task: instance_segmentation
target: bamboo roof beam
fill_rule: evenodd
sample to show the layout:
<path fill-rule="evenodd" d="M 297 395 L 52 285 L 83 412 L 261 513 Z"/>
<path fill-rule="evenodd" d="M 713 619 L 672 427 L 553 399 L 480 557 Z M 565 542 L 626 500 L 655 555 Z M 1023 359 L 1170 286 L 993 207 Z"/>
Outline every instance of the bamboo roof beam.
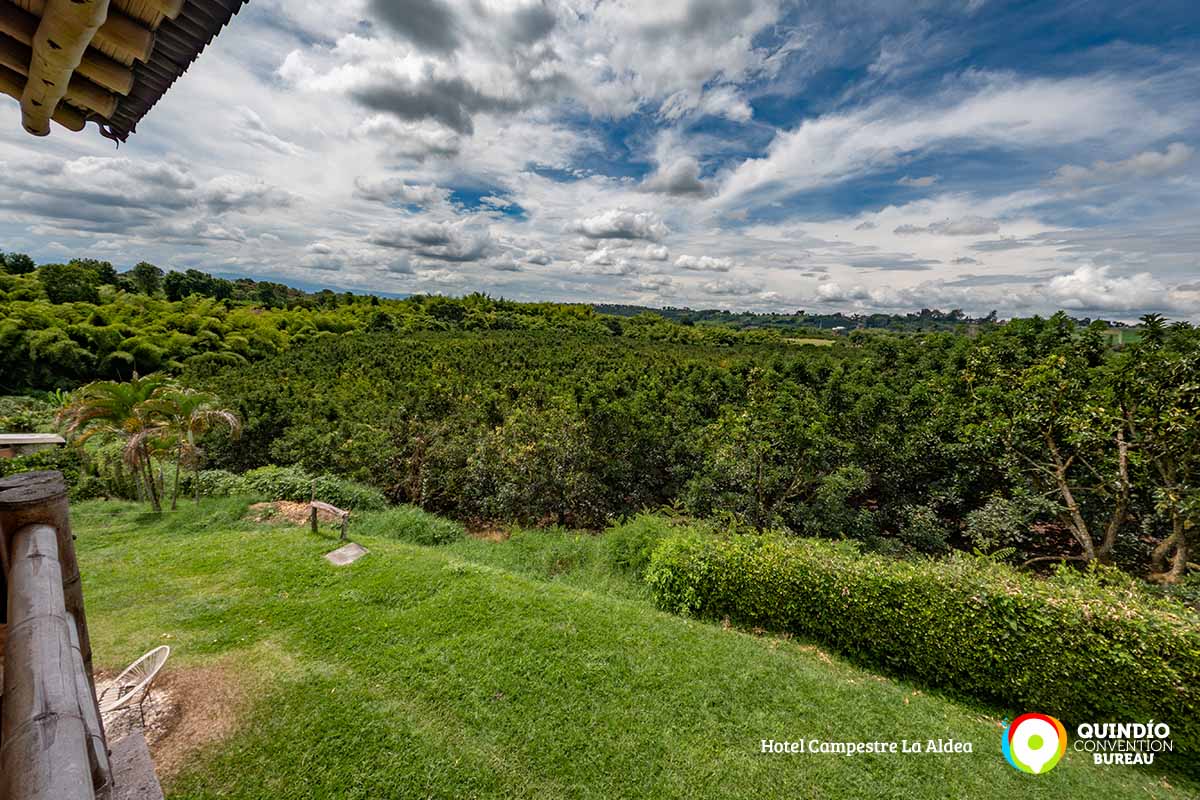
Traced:
<path fill-rule="evenodd" d="M 20 102 L 27 81 L 24 76 L 0 65 L 0 92 Z M 60 104 L 51 116 L 51 120 L 69 130 L 75 132 L 83 131 L 87 120 L 82 113 L 65 104 Z"/>
<path fill-rule="evenodd" d="M 51 116 L 66 93 L 71 77 L 96 33 L 107 17 L 109 0 L 48 0 L 32 46 L 33 52 L 28 76 L 21 99 L 22 123 L 28 133 L 40 136 L 48 135 Z"/>
<path fill-rule="evenodd" d="M 85 53 L 76 73 L 111 91 L 123 96 L 128 95 L 134 85 L 134 74 L 130 68 L 90 48 Z M 39 23 L 38 17 L 26 12 L 12 3 L 0 0 L 0 32 L 27 46 L 31 46 Z M 22 74 L 28 70 L 21 70 Z"/>
<path fill-rule="evenodd" d="M 70 78 L 64 99 L 71 104 L 94 112 L 107 119 L 115 112 L 117 104 L 116 96 L 86 78 L 76 74 Z M 0 65 L 27 77 L 32 54 L 31 48 L 5 35 L 0 35 Z"/>
<path fill-rule="evenodd" d="M 186 0 L 145 0 L 147 6 L 151 7 L 157 12 L 170 19 L 176 19 L 181 12 Z"/>
<path fill-rule="evenodd" d="M 106 20 L 96 33 L 91 43 L 93 47 L 110 49 L 120 58 L 130 61 L 147 62 L 154 48 L 155 34 L 141 22 L 122 13 L 114 7 L 109 12 Z M 28 0 L 27 4 L 31 13 L 39 17 L 44 17 L 46 8 L 50 0 Z"/>

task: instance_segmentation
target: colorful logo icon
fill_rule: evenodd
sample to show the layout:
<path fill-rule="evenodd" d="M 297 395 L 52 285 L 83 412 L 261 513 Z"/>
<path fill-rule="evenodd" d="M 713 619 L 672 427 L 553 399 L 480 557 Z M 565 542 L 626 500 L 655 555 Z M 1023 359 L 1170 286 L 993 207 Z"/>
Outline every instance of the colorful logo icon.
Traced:
<path fill-rule="evenodd" d="M 1047 715 L 1031 713 L 1019 716 L 1005 727 L 1002 743 L 1002 751 L 1007 761 L 1016 769 L 1031 774 L 1042 774 L 1049 771 L 1059 762 L 1067 748 L 1067 735 L 1065 727 L 1055 718 Z"/>

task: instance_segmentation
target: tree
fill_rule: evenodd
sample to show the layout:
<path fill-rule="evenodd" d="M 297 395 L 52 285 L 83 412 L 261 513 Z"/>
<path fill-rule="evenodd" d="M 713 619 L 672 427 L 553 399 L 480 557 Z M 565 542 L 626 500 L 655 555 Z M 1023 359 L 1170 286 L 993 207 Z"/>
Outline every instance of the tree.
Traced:
<path fill-rule="evenodd" d="M 816 494 L 833 462 L 833 444 L 817 404 L 809 394 L 793 385 L 772 387 L 757 369 L 751 376 L 748 401 L 743 405 L 728 405 L 715 422 L 700 430 L 693 445 L 696 471 L 684 490 L 684 502 L 690 511 L 702 516 L 724 511 L 730 512 L 761 530 L 783 523 L 797 530 L 809 527 L 805 505 L 818 499 Z"/>
<path fill-rule="evenodd" d="M 191 466 L 194 474 L 195 500 L 199 503 L 199 474 L 202 454 L 198 441 L 202 435 L 218 426 L 227 428 L 231 438 L 238 438 L 241 430 L 240 420 L 235 413 L 218 405 L 218 397 L 209 393 L 168 386 L 162 386 L 144 406 L 147 411 L 164 421 L 170 434 L 170 442 L 175 458 L 175 471 L 171 502 L 172 511 L 177 507 L 180 470 L 185 463 Z"/>
<path fill-rule="evenodd" d="M 158 267 L 142 260 L 127 275 L 138 292 L 150 296 L 157 295 L 162 288 L 164 272 Z"/>
<path fill-rule="evenodd" d="M 161 512 L 160 489 L 154 478 L 151 452 L 156 442 L 168 432 L 166 426 L 147 403 L 158 391 L 168 384 L 166 377 L 151 375 L 144 378 L 136 377 L 127 382 L 100 381 L 85 385 L 74 394 L 69 405 L 60 411 L 59 420 L 66 423 L 66 433 L 80 445 L 95 435 L 123 442 L 123 459 L 139 476 L 155 511 Z"/>
<path fill-rule="evenodd" d="M 1014 472 L 1025 476 L 1037 489 L 1057 498 L 1059 522 L 1068 529 L 1080 547 L 1081 555 L 1064 557 L 1070 560 L 1111 562 L 1117 538 L 1129 516 L 1131 502 L 1130 455 L 1124 409 L 1111 394 L 1101 372 L 1088 366 L 1087 357 L 1071 345 L 1014 368 L 1001 363 L 995 352 L 986 346 L 973 353 L 966 373 L 978 421 L 964 432 L 1008 462 Z M 1029 560 L 1060 560 L 1061 555 Z"/>
<path fill-rule="evenodd" d="M 37 276 L 50 302 L 56 304 L 75 302 L 86 302 L 96 304 L 100 302 L 98 289 L 101 282 L 100 276 L 91 268 L 77 263 L 67 264 L 45 264 L 38 269 Z"/>
<path fill-rule="evenodd" d="M 70 266 L 78 267 L 84 269 L 89 270 L 95 274 L 100 285 L 117 285 L 118 281 L 118 276 L 114 267 L 111 262 L 88 258 L 73 258 L 69 263 Z"/>
<path fill-rule="evenodd" d="M 25 253 L 0 253 L 0 271 L 4 271 L 10 274 L 18 275 L 31 273 L 36 269 L 36 265 L 33 259 Z"/>
<path fill-rule="evenodd" d="M 1191 554 L 1198 545 L 1195 534 L 1200 528 L 1200 350 L 1200 333 L 1187 326 L 1173 326 L 1169 335 L 1148 316 L 1143 318 L 1147 334 L 1114 369 L 1114 381 L 1127 409 L 1126 426 L 1146 483 L 1153 486 L 1154 509 L 1168 521 L 1169 532 L 1151 554 L 1152 579 L 1164 583 L 1175 583 L 1185 575 Z"/>

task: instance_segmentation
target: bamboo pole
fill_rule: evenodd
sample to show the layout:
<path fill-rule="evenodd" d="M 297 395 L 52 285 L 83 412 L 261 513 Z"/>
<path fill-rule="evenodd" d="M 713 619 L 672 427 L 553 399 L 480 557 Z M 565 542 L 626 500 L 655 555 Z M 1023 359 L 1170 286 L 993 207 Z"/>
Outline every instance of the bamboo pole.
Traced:
<path fill-rule="evenodd" d="M 50 117 L 66 93 L 70 79 L 97 31 L 107 18 L 109 0 L 48 0 L 32 46 L 33 54 L 28 77 L 21 100 L 23 126 L 29 133 L 39 136 L 48 135 Z"/>
<path fill-rule="evenodd" d="M 111 49 L 121 58 L 131 61 L 135 60 L 144 62 L 148 60 L 154 46 L 155 34 L 141 22 L 112 7 L 106 20 L 96 33 L 91 43 L 94 47 Z M 27 0 L 29 12 L 39 17 L 44 17 L 49 0 Z"/>
<path fill-rule="evenodd" d="M 25 800 L 91 800 L 95 797 L 86 734 L 62 589 L 62 565 L 58 558 L 57 533 L 51 526 L 33 524 L 15 530 L 5 528 L 11 537 L 11 563 L 9 575 L 8 638 L 5 655 L 1 763 L 4 776 L 3 797 Z"/>
<path fill-rule="evenodd" d="M 75 72 L 120 95 L 128 95 L 135 81 L 132 70 L 119 62 L 92 49 L 88 49 Z M 38 17 L 23 10 L 12 3 L 0 0 L 0 32 L 27 46 L 32 45 L 39 21 Z M 109 23 L 106 23 L 97 34 L 98 39 Z M 110 11 L 110 23 L 115 12 Z"/>
<path fill-rule="evenodd" d="M 86 119 L 82 113 L 61 103 L 51 116 L 53 121 L 71 131 L 78 132 L 84 130 Z M 25 87 L 26 81 L 23 76 L 5 67 L 0 66 L 0 92 L 20 101 Z"/>
<path fill-rule="evenodd" d="M 82 76 L 76 74 L 70 78 L 64 100 L 76 106 L 90 110 L 107 119 L 113 115 L 117 106 L 116 96 Z M 7 36 L 0 36 L 0 64 L 26 77 L 32 54 L 31 48 Z"/>
<path fill-rule="evenodd" d="M 185 3 L 185 0 L 145 0 L 146 4 L 162 15 L 172 20 L 178 17 Z"/>

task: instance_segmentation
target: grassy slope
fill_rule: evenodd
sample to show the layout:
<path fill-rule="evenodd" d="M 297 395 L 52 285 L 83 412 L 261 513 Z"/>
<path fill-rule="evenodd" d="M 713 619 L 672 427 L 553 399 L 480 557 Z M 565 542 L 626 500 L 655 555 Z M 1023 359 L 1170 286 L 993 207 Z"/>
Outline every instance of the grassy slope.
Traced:
<path fill-rule="evenodd" d="M 997 724 L 986 713 L 863 671 L 800 644 L 738 633 L 657 612 L 633 587 L 618 593 L 592 579 L 595 548 L 566 535 L 550 549 L 560 554 L 539 562 L 535 545 L 465 542 L 438 550 L 362 536 L 371 554 L 353 566 L 335 569 L 319 557 L 335 544 L 301 529 L 254 527 L 239 520 L 242 504 L 231 499 L 156 521 L 125 504 L 87 503 L 75 509 L 75 523 L 98 665 L 114 668 L 164 640 L 176 649 L 169 669 L 223 660 L 244 670 L 256 700 L 234 737 L 210 749 L 169 788 L 173 798 L 593 797 L 986 798 L 1187 797 L 1196 789 L 1130 768 L 1097 768 L 1070 754 L 1050 775 L 1020 775 L 1002 761 Z M 973 741 L 977 752 L 968 756 L 759 756 L 760 738 L 860 740 L 932 738 Z M 563 574 L 546 582 L 493 565 L 506 562 L 531 574 Z M 569 567 L 561 552 L 578 554 Z"/>

